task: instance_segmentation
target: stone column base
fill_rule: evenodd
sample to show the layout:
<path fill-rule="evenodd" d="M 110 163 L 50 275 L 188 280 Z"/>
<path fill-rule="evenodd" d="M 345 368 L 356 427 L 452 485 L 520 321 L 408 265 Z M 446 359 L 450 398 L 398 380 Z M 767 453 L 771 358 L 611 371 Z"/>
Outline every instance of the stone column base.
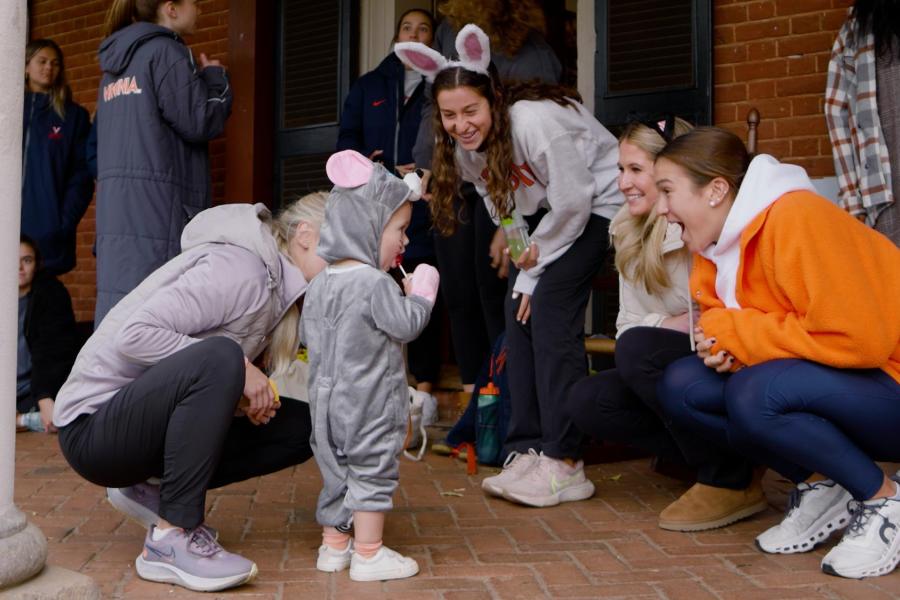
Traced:
<path fill-rule="evenodd" d="M 35 526 L 27 522 L 24 514 L 13 505 L 9 505 L 0 514 L 0 589 L 22 582 L 35 575 L 44 567 L 47 555 L 47 541 L 42 532 Z"/>
<path fill-rule="evenodd" d="M 35 577 L 15 587 L 0 590 L 0 600 L 99 600 L 101 596 L 100 589 L 90 577 L 58 567 L 48 566 Z"/>

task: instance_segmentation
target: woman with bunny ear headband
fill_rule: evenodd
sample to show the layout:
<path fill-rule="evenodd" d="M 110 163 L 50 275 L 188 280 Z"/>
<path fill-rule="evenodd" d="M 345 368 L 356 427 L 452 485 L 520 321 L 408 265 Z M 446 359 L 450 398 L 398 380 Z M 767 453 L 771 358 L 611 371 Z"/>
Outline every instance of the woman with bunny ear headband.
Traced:
<path fill-rule="evenodd" d="M 582 462 L 578 460 L 580 435 L 562 410 L 570 387 L 586 374 L 583 345 L 584 314 L 592 279 L 607 254 L 609 222 L 624 202 L 616 184 L 618 151 L 615 138 L 564 88 L 529 83 L 505 90 L 490 70 L 490 48 L 486 34 L 472 24 L 463 27 L 455 42 L 461 59 L 454 62 L 419 44 L 398 44 L 394 51 L 432 80 L 436 107 L 435 126 L 436 144 L 432 209 L 437 228 L 451 227 L 454 217 L 451 203 L 460 179 L 473 183 L 496 219 L 510 216 L 514 211 L 527 217 L 546 210 L 530 234 L 532 243 L 511 266 L 506 309 L 509 378 L 513 405 L 505 451 L 510 454 L 503 472 L 482 482 L 485 491 L 526 505 L 545 506 L 591 497 L 595 487 L 584 475 Z"/>
<path fill-rule="evenodd" d="M 446 303 L 454 352 L 467 401 L 495 338 L 504 331 L 504 302 L 508 260 L 503 253 L 502 238 L 495 236 L 497 228 L 484 206 L 482 199 L 470 183 L 463 182 L 455 199 L 453 209 L 459 217 L 452 233 L 445 231 L 435 237 L 434 245 L 438 264 L 445 280 L 455 284 L 442 287 L 441 294 Z M 539 80 L 551 84 L 559 83 L 563 71 L 558 58 L 543 36 L 546 28 L 544 11 L 538 0 L 446 0 L 438 9 L 444 18 L 437 28 L 432 46 L 447 58 L 458 58 L 455 42 L 459 29 L 467 23 L 475 23 L 485 31 L 492 43 L 491 61 L 503 81 Z M 430 85 L 426 87 L 421 123 L 412 155 L 417 166 L 425 171 L 426 188 L 430 175 L 434 146 L 433 123 L 434 109 Z"/>

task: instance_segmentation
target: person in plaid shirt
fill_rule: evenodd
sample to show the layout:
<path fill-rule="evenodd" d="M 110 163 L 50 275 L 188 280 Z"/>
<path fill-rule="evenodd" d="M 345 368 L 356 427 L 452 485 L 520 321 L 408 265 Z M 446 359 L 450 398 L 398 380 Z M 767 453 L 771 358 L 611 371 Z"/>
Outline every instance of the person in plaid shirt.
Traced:
<path fill-rule="evenodd" d="M 850 10 L 832 49 L 826 91 L 825 114 L 833 149 L 835 167 L 840 187 L 840 204 L 849 212 L 887 236 L 900 247 L 900 206 L 893 195 L 900 191 L 900 103 L 895 96 L 900 87 L 900 3 L 895 0 L 858 1 Z"/>

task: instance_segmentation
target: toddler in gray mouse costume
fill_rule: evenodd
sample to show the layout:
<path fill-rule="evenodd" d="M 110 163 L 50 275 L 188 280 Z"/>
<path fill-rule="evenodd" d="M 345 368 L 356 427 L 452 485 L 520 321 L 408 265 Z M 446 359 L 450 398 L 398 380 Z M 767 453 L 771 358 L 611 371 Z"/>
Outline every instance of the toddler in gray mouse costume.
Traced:
<path fill-rule="evenodd" d="M 392 496 L 399 480 L 399 455 L 406 433 L 409 396 L 401 345 L 415 339 L 427 324 L 438 288 L 439 276 L 433 267 L 423 264 L 403 281 L 405 296 L 387 271 L 394 266 L 408 242 L 405 232 L 411 216 L 411 202 L 419 197 L 406 183 L 355 151 L 345 151 L 332 155 L 325 166 L 329 178 L 335 185 L 326 203 L 325 220 L 321 228 L 318 254 L 330 265 L 313 280 L 307 289 L 300 326 L 301 341 L 309 350 L 309 399 L 313 424 L 312 447 L 323 478 L 323 489 L 318 499 L 317 520 L 323 527 L 323 542 L 317 559 L 317 569 L 332 572 L 350 567 L 350 578 L 361 582 L 411 577 L 419 571 L 416 561 L 381 545 L 385 513 L 392 508 Z M 355 540 L 347 534 L 352 521 Z"/>

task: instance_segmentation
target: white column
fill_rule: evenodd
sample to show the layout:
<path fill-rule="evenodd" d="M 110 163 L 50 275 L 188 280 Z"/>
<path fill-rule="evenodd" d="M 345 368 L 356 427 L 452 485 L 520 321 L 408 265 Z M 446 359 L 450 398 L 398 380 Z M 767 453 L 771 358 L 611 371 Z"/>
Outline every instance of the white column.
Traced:
<path fill-rule="evenodd" d="M 17 306 L 18 241 L 20 228 L 22 123 L 24 88 L 24 55 L 27 17 L 26 0 L 3 0 L 0 4 L 0 80 L 5 82 L 0 88 L 0 399 L 14 398 L 16 386 Z M 0 588 L 18 583 L 33 576 L 43 568 L 47 554 L 47 541 L 38 528 L 27 522 L 24 515 L 13 503 L 15 448 L 15 425 L 12 412 L 7 405 L 0 413 Z"/>

